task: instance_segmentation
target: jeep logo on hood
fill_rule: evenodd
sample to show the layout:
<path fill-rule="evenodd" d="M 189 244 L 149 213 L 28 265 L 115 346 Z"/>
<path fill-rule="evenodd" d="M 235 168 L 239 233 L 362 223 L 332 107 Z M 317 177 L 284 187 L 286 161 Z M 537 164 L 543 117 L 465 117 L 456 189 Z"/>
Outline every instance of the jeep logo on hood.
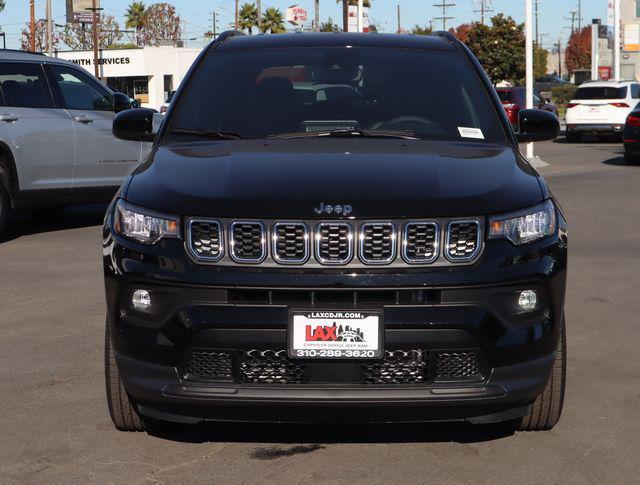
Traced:
<path fill-rule="evenodd" d="M 348 216 L 352 211 L 352 206 L 345 204 L 338 204 L 332 205 L 321 202 L 319 206 L 314 208 L 315 213 L 319 215 L 329 215 L 333 214 L 341 216 Z"/>

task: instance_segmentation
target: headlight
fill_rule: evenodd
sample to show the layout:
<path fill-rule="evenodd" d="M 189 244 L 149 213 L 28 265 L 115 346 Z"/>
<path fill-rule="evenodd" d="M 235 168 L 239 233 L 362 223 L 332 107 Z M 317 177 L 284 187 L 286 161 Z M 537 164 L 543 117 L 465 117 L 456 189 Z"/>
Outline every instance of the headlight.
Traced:
<path fill-rule="evenodd" d="M 532 242 L 554 234 L 556 229 L 556 210 L 552 200 L 547 200 L 541 205 L 515 213 L 499 216 L 489 218 L 489 239 L 504 238 L 508 239 L 514 244 L 519 245 Z"/>
<path fill-rule="evenodd" d="M 127 204 L 121 199 L 116 204 L 114 216 L 114 228 L 115 232 L 123 236 L 145 244 L 154 244 L 164 238 L 180 238 L 180 221 L 178 217 L 170 216 L 156 213 Z"/>

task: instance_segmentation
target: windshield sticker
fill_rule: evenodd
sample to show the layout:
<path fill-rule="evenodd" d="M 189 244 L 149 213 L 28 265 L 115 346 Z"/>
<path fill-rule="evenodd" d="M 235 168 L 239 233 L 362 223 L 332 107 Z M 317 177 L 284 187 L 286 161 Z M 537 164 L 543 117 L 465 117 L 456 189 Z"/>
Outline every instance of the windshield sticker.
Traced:
<path fill-rule="evenodd" d="M 458 127 L 459 132 L 461 137 L 465 138 L 484 139 L 484 136 L 481 129 L 468 127 Z"/>

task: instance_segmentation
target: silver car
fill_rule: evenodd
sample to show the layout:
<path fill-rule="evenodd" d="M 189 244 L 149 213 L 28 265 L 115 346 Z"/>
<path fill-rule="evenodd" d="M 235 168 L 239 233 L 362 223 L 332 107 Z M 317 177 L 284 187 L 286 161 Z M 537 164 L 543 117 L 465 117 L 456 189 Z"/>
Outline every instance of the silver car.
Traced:
<path fill-rule="evenodd" d="M 37 54 L 18 51 L 0 51 L 0 237 L 11 210 L 21 209 L 53 211 L 74 203 L 109 201 L 126 176 L 135 168 L 148 148 L 148 144 L 116 139 L 112 133 L 112 122 L 116 113 L 130 107 L 130 101 L 124 94 L 115 92 L 85 70 L 70 62 Z"/>

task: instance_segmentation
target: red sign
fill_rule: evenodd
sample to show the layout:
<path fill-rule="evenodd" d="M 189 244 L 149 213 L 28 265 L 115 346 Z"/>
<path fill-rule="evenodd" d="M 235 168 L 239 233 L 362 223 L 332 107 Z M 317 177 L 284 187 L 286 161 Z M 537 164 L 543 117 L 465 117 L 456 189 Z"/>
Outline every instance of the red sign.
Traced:
<path fill-rule="evenodd" d="M 606 81 L 611 79 L 612 72 L 612 68 L 608 66 L 599 66 L 598 69 L 598 78 Z"/>

